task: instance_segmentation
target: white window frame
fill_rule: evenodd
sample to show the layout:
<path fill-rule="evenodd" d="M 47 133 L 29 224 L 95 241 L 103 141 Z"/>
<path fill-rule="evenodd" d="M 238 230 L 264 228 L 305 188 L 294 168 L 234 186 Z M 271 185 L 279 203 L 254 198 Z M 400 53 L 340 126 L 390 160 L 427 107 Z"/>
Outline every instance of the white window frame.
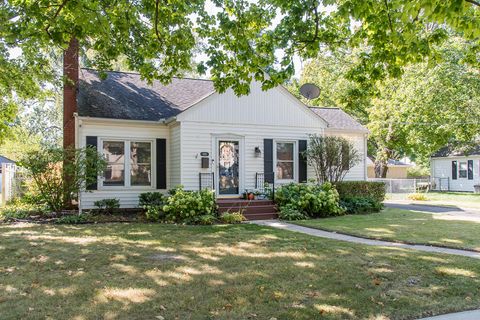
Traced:
<path fill-rule="evenodd" d="M 105 180 L 103 175 L 98 177 L 98 190 L 154 190 L 156 185 L 156 146 L 155 139 L 136 138 L 132 138 L 104 137 L 99 137 L 99 148 L 103 156 L 103 145 L 104 141 L 109 141 L 124 142 L 125 149 L 125 153 L 124 157 L 125 161 L 124 165 L 125 175 L 124 180 L 125 182 L 123 186 L 106 186 L 103 184 Z M 147 142 L 151 144 L 151 173 L 152 177 L 150 186 L 147 185 L 143 186 L 131 186 L 131 161 L 130 157 L 131 149 L 131 142 Z"/>
<path fill-rule="evenodd" d="M 296 182 L 298 178 L 298 141 L 296 140 L 275 140 L 274 143 L 274 147 L 273 158 L 274 166 L 275 182 L 281 183 L 285 183 Z M 280 143 L 292 143 L 293 145 L 293 179 L 278 179 L 277 176 L 277 144 L 279 144 Z"/>
<path fill-rule="evenodd" d="M 458 161 L 458 179 L 468 179 L 468 160 L 466 161 Z M 462 163 L 465 164 L 466 169 L 462 171 L 465 171 L 465 177 L 463 177 L 460 175 Z"/>

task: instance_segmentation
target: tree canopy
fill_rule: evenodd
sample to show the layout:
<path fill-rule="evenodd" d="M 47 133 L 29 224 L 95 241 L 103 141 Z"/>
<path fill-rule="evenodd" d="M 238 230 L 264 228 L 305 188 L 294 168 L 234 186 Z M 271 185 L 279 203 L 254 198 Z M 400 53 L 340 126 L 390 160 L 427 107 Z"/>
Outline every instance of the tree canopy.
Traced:
<path fill-rule="evenodd" d="M 196 64 L 199 72 L 208 72 L 220 93 L 231 87 L 238 95 L 249 93 L 249 83 L 253 80 L 261 81 L 265 90 L 289 79 L 294 73 L 293 57 L 314 58 L 323 47 L 333 51 L 348 48 L 364 47 L 358 60 L 349 70 L 350 79 L 363 83 L 401 74 L 404 66 L 409 63 L 421 61 L 426 56 L 435 57 L 434 45 L 448 37 L 444 27 L 449 27 L 468 41 L 466 61 L 477 65 L 480 45 L 480 3 L 475 0 L 369 0 L 363 1 L 333 0 L 135 0 L 7 0 L 0 3 L 0 62 L 1 126 L 16 115 L 15 99 L 36 97 L 45 81 L 52 81 L 56 77 L 50 57 L 67 46 L 72 37 L 78 39 L 83 52 L 90 50 L 96 54 L 90 57 L 84 56 L 88 65 L 101 70 L 110 69 L 113 61 L 125 56 L 129 69 L 139 71 L 147 80 L 158 79 L 166 83 L 174 76 L 192 68 L 192 56 L 200 57 Z"/>
<path fill-rule="evenodd" d="M 375 157 L 379 176 L 386 175 L 386 163 L 389 158 L 397 158 L 401 156 L 407 156 L 421 163 L 426 163 L 430 155 L 441 147 L 453 142 L 466 144 L 474 141 L 480 131 L 480 70 L 464 62 L 468 53 L 468 42 L 461 38 L 452 35 L 449 40 L 435 47 L 437 58 L 418 63 L 412 63 L 405 66 L 402 75 L 397 78 L 389 78 L 378 81 L 367 87 L 349 79 L 349 67 L 358 59 L 359 51 L 353 51 L 346 54 L 324 54 L 314 59 L 305 66 L 299 83 L 312 82 L 319 86 L 322 93 L 317 99 L 310 102 L 314 105 L 340 107 L 353 115 L 370 129 L 369 154 Z"/>

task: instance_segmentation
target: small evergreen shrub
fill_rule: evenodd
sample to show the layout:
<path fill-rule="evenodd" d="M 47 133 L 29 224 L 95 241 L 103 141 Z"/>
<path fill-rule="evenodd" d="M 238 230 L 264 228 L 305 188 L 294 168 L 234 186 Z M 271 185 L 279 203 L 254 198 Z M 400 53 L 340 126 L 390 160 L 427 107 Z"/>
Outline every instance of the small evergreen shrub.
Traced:
<path fill-rule="evenodd" d="M 116 209 L 120 208 L 120 200 L 118 199 L 113 198 L 109 199 L 105 199 L 99 200 L 94 202 L 94 206 L 108 214 L 113 214 L 116 210 Z"/>
<path fill-rule="evenodd" d="M 223 223 L 230 224 L 235 224 L 240 223 L 246 220 L 245 216 L 240 212 L 228 212 L 221 215 L 220 214 L 220 219 Z"/>
<path fill-rule="evenodd" d="M 366 214 L 374 212 L 378 212 L 383 209 L 383 204 L 378 202 L 374 199 L 370 197 L 351 197 L 345 198 L 340 200 L 340 205 L 345 208 L 347 214 Z"/>
<path fill-rule="evenodd" d="M 299 211 L 293 206 L 289 204 L 285 206 L 284 206 L 280 209 L 279 216 L 280 219 L 283 220 L 293 221 L 294 220 L 304 220 L 309 218 L 306 215 Z"/>
<path fill-rule="evenodd" d="M 385 200 L 385 182 L 361 181 L 343 181 L 335 184 L 337 190 L 341 199 L 349 198 L 354 197 L 369 197 L 375 200 L 376 202 L 381 203 Z"/>
<path fill-rule="evenodd" d="M 328 182 L 322 185 L 295 183 L 291 183 L 280 187 L 275 193 L 275 201 L 279 207 L 280 211 L 287 206 L 291 209 L 294 209 L 307 216 L 312 217 L 324 217 L 341 215 L 344 213 L 344 209 L 339 205 L 339 195 L 332 184 Z"/>
<path fill-rule="evenodd" d="M 147 206 L 163 206 L 165 202 L 165 197 L 162 193 L 158 192 L 147 192 L 145 193 L 141 193 L 139 196 L 139 207 L 145 208 Z"/>
<path fill-rule="evenodd" d="M 199 221 L 206 218 L 199 218 L 200 216 L 209 215 L 215 216 L 216 212 L 216 204 L 213 192 L 209 190 L 189 191 L 184 190 L 183 187 L 179 187 L 172 191 L 171 196 L 167 198 L 165 204 L 162 209 L 165 214 L 166 221 L 191 224 L 199 223 Z"/>
<path fill-rule="evenodd" d="M 407 198 L 410 200 L 419 201 L 426 201 L 428 200 L 427 196 L 423 193 L 411 193 L 413 194 L 408 194 Z"/>

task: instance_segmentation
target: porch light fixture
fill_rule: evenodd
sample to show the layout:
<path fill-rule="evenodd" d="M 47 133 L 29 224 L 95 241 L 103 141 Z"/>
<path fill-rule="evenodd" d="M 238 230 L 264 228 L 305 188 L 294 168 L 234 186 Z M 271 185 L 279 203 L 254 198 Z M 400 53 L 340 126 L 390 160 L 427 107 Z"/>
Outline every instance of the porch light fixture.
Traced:
<path fill-rule="evenodd" d="M 259 146 L 256 146 L 254 150 L 255 157 L 260 157 L 261 155 L 261 151 Z"/>

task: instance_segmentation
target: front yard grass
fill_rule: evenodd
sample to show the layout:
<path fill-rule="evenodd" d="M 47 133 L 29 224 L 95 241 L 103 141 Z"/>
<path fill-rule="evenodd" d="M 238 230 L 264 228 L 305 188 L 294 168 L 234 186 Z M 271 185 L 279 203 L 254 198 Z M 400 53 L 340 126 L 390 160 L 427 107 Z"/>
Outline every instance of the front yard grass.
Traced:
<path fill-rule="evenodd" d="M 480 194 L 469 193 L 465 192 L 429 192 L 425 194 L 428 200 L 426 201 L 419 201 L 419 203 L 423 203 L 431 205 L 439 205 L 456 206 L 472 208 L 480 208 Z M 387 200 L 407 200 L 411 202 L 415 201 L 411 201 L 407 198 L 408 194 L 387 194 Z"/>
<path fill-rule="evenodd" d="M 334 231 L 360 236 L 386 240 L 402 241 L 406 242 L 424 244 L 440 245 L 455 248 L 462 248 L 480 251 L 480 221 L 464 221 L 454 220 L 455 216 L 440 214 L 434 214 L 415 211 L 388 208 L 380 212 L 364 215 L 352 215 L 322 219 L 309 220 L 294 222 L 300 225 L 327 230 Z"/>
<path fill-rule="evenodd" d="M 480 307 L 480 264 L 478 260 L 455 256 L 423 253 L 404 249 L 366 246 L 318 238 L 291 232 L 252 225 L 208 226 L 178 226 L 155 224 L 114 224 L 67 226 L 16 224 L 0 226 L 0 314 L 2 319 L 269 319 L 412 319 L 424 316 Z"/>

